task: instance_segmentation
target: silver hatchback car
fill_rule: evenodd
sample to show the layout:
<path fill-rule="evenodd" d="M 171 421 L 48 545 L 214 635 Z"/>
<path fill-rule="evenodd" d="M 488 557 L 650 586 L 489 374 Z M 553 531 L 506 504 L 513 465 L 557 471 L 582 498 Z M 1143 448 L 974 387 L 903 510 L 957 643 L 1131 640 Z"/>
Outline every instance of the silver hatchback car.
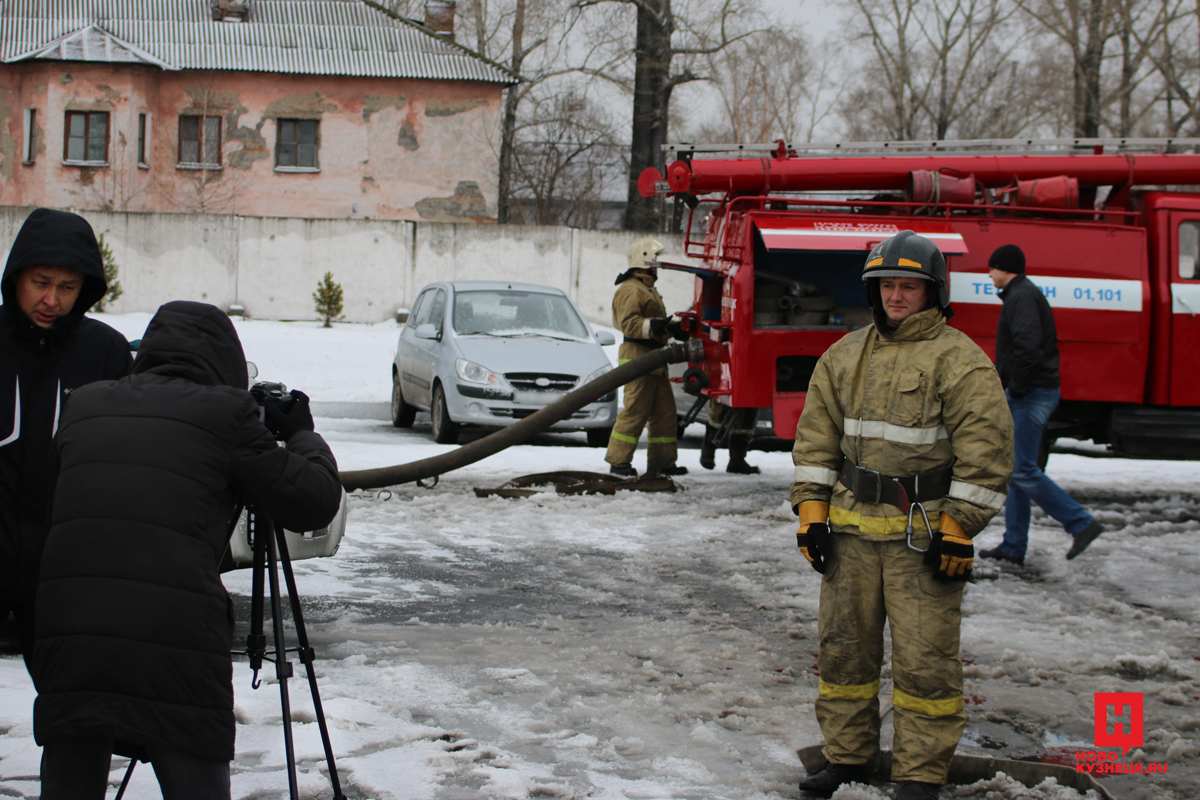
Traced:
<path fill-rule="evenodd" d="M 497 281 L 454 281 L 429 284 L 421 290 L 407 324 L 402 328 L 392 369 L 392 420 L 395 427 L 410 428 L 418 411 L 430 412 L 434 439 L 440 443 L 456 443 L 462 425 L 505 426 L 520 421 L 612 368 L 602 346 L 616 342 L 610 331 L 593 332 L 574 303 L 560 289 L 540 285 Z M 553 426 L 552 430 L 585 430 L 590 445 L 606 447 L 617 412 L 615 391 L 586 406 Z"/>

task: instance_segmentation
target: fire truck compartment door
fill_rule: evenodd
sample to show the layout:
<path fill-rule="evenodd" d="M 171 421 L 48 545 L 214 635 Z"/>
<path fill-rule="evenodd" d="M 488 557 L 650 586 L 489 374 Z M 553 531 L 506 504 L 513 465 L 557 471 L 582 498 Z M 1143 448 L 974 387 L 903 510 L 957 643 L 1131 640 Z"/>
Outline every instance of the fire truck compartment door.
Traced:
<path fill-rule="evenodd" d="M 1200 406 L 1200 212 L 1171 212 L 1170 217 L 1170 250 L 1171 298 L 1172 302 L 1170 403 L 1174 406 Z"/>
<path fill-rule="evenodd" d="M 902 230 L 909 229 L 933 241 L 945 255 L 962 255 L 969 252 L 962 236 L 953 230 L 948 223 L 907 220 L 903 223 L 859 221 L 826 221 L 762 218 L 754 221 L 766 249 L 770 252 L 796 250 L 821 251 L 868 251 L 881 241 L 897 234 Z"/>

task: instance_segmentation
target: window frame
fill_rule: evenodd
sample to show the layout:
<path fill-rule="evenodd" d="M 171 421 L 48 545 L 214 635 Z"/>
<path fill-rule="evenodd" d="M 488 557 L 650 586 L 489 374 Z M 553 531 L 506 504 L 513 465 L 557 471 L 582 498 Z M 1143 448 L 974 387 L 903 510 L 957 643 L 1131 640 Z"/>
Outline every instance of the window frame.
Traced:
<path fill-rule="evenodd" d="M 137 167 L 143 169 L 150 169 L 149 158 L 151 121 L 151 117 L 149 113 L 143 112 L 138 114 L 137 147 Z"/>
<path fill-rule="evenodd" d="M 316 173 L 321 171 L 320 162 L 321 128 L 319 119 L 282 117 L 276 118 L 275 145 L 275 159 L 274 168 L 275 172 L 292 173 Z M 301 165 L 301 127 L 304 123 L 311 123 L 314 127 L 313 144 L 313 165 Z M 297 163 L 293 165 L 286 165 L 281 163 L 281 156 L 284 144 L 283 129 L 285 123 L 295 125 L 295 135 L 293 140 L 285 143 L 295 148 L 294 158 Z"/>
<path fill-rule="evenodd" d="M 178 119 L 177 130 L 177 169 L 212 170 L 223 170 L 223 119 L 220 115 L 212 114 L 181 114 Z M 184 120 L 196 120 L 196 132 L 198 137 L 195 141 L 199 161 L 185 161 L 183 155 L 184 141 L 183 137 L 184 129 Z M 205 134 L 209 120 L 216 120 L 216 135 L 215 162 L 204 161 L 206 148 L 211 143 L 206 139 Z"/>
<path fill-rule="evenodd" d="M 109 166 L 108 154 L 111 137 L 111 113 L 107 111 L 94 111 L 67 109 L 64 113 L 63 163 L 68 166 L 105 167 Z M 80 159 L 70 159 L 71 133 L 71 118 L 76 115 L 84 117 L 84 155 L 86 156 L 91 144 L 91 123 L 93 115 L 103 115 L 105 119 L 104 154 L 104 160 Z"/>
<path fill-rule="evenodd" d="M 22 165 L 31 166 L 35 164 L 37 152 L 36 141 L 37 108 L 26 108 L 24 115 L 24 127 L 25 139 L 23 145 L 22 156 Z"/>

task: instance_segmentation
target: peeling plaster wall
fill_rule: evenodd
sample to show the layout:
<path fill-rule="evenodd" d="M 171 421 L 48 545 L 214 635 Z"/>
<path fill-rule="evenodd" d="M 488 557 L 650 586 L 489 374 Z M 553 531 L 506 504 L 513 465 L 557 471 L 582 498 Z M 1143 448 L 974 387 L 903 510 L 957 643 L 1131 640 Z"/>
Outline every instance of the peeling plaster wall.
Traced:
<path fill-rule="evenodd" d="M 627 268 L 626 249 L 636 234 L 542 226 L 504 226 L 376 220 L 316 220 L 218 215 L 81 212 L 113 249 L 124 293 L 109 309 L 115 313 L 151 312 L 172 299 L 196 300 L 227 308 L 236 301 L 253 316 L 265 319 L 317 319 L 312 294 L 327 270 L 344 289 L 346 321 L 376 322 L 391 318 L 397 308 L 410 308 L 422 286 L 434 281 L 480 279 L 531 282 L 559 287 L 575 299 L 588 320 L 610 326 L 613 279 Z M 658 286 L 670 310 L 682 310 L 692 304 L 693 276 L 661 270 Z M 30 208 L 0 206 L 0 245 L 4 258 Z M 670 254 L 681 252 L 681 236 L 658 235 Z"/>
<path fill-rule="evenodd" d="M 494 222 L 496 212 L 499 122 L 502 86 L 471 82 L 202 71 L 167 72 L 148 66 L 53 62 L 29 62 L 6 66 L 0 73 L 0 203 L 155 212 L 208 213 L 326 219 L 351 218 Z M 112 114 L 108 166 L 96 168 L 63 165 L 65 110 L 103 110 Z M 186 114 L 219 116 L 222 121 L 222 166 L 214 171 L 179 167 L 179 116 Z M 320 125 L 317 172 L 279 170 L 276 166 L 277 119 L 317 120 Z M 36 108 L 44 132 L 33 167 L 18 164 L 25 108 Z M 136 164 L 138 114 L 149 115 L 148 169 Z"/>

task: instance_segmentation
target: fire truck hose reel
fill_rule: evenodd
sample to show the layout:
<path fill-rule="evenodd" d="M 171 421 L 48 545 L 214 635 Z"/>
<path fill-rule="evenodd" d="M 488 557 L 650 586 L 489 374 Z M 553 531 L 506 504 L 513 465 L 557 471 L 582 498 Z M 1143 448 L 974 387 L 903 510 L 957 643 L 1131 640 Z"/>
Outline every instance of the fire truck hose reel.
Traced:
<path fill-rule="evenodd" d="M 517 423 L 447 453 L 406 464 L 373 469 L 341 472 L 340 479 L 347 491 L 380 488 L 429 479 L 472 464 L 509 447 L 519 444 L 566 418 L 584 406 L 613 391 L 634 379 L 663 368 L 668 364 L 690 361 L 698 363 L 704 360 L 703 342 L 697 338 L 657 349 L 617 367 Z"/>

